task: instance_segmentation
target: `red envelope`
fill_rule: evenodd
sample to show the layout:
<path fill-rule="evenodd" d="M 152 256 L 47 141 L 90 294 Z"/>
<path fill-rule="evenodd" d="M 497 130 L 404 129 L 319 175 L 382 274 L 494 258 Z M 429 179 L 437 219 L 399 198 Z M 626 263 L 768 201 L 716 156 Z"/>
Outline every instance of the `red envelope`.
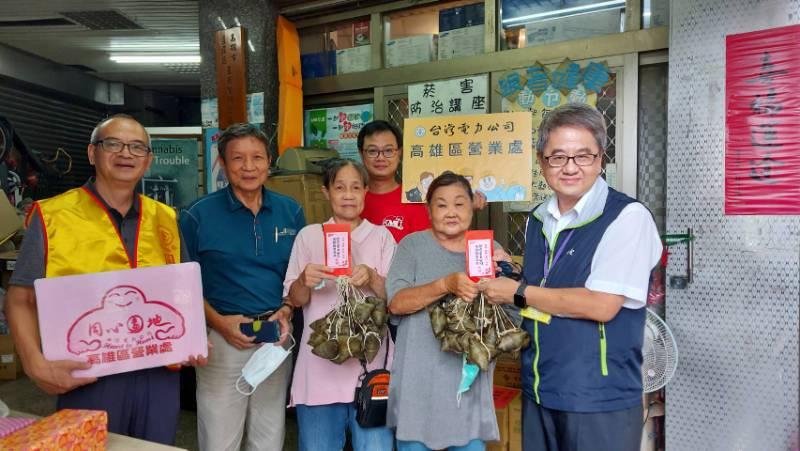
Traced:
<path fill-rule="evenodd" d="M 332 269 L 331 274 L 339 276 L 344 275 L 350 275 L 352 263 L 351 254 L 350 236 L 351 226 L 348 224 L 323 224 L 323 228 L 325 247 L 325 265 Z"/>
<path fill-rule="evenodd" d="M 466 232 L 466 266 L 468 276 L 474 281 L 484 278 L 494 278 L 495 274 L 493 256 L 494 243 L 492 230 L 471 230 Z"/>

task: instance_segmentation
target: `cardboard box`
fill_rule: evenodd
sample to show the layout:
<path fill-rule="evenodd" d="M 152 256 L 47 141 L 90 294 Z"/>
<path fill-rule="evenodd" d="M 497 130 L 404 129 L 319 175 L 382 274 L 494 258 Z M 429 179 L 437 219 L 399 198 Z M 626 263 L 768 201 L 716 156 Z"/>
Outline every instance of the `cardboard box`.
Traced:
<path fill-rule="evenodd" d="M 16 353 L 14 343 L 11 335 L 0 335 L 0 380 L 15 380 L 22 372 L 22 366 Z"/>
<path fill-rule="evenodd" d="M 43 419 L 0 440 L 0 449 L 7 450 L 35 450 L 39 451 L 52 450 L 105 450 L 108 435 L 107 426 L 107 413 L 103 411 L 65 409 Z"/>
<path fill-rule="evenodd" d="M 520 398 L 520 390 L 504 387 L 494 386 L 493 393 L 495 409 L 500 437 L 499 442 L 487 442 L 487 451 L 508 451 L 510 443 L 510 426 L 514 421 L 512 417 L 512 408 L 514 401 L 519 402 Z"/>
<path fill-rule="evenodd" d="M 386 42 L 385 46 L 386 68 L 430 62 L 436 59 L 437 52 L 436 47 L 438 40 L 438 36 L 432 35 L 418 35 L 408 37 L 390 40 Z"/>
<path fill-rule="evenodd" d="M 0 286 L 6 290 L 8 289 L 8 282 L 15 268 L 18 252 L 17 250 L 0 252 Z"/>
<path fill-rule="evenodd" d="M 22 221 L 17 212 L 16 208 L 12 206 L 7 196 L 3 193 L 0 197 L 0 244 L 1 244 L 12 237 L 21 229 L 23 225 Z"/>
<path fill-rule="evenodd" d="M 476 25 L 476 26 L 460 28 L 448 31 L 440 32 L 438 42 L 438 59 L 443 60 L 467 56 L 477 55 L 484 53 L 484 25 Z"/>
<path fill-rule="evenodd" d="M 522 423 L 522 393 L 520 396 L 516 397 L 511 403 L 509 407 L 509 445 L 508 447 L 509 451 L 522 451 L 522 429 L 521 431 Z"/>
<path fill-rule="evenodd" d="M 493 384 L 499 386 L 520 389 L 521 387 L 520 360 L 504 356 L 497 359 L 494 374 Z"/>
<path fill-rule="evenodd" d="M 291 197 L 301 205 L 304 211 L 307 224 L 321 223 L 329 219 L 332 215 L 330 204 L 322 192 L 322 176 L 317 174 L 297 174 L 293 175 L 284 175 L 270 176 L 265 184 L 266 188 Z"/>
<path fill-rule="evenodd" d="M 336 53 L 336 65 L 338 74 L 343 74 L 367 71 L 371 69 L 372 60 L 371 47 L 370 43 L 356 47 L 338 50 Z"/>

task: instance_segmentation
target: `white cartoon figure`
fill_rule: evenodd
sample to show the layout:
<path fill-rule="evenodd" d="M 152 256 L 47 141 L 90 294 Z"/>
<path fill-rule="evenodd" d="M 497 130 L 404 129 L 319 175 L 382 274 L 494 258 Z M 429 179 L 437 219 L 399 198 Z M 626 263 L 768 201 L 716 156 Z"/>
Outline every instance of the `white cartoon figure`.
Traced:
<path fill-rule="evenodd" d="M 184 318 L 175 308 L 161 301 L 148 301 L 142 291 L 136 287 L 122 284 L 111 289 L 103 296 L 100 307 L 87 311 L 76 320 L 70 328 L 67 335 L 68 351 L 77 355 L 102 349 L 114 350 L 125 349 L 151 342 L 181 338 L 185 332 Z"/>

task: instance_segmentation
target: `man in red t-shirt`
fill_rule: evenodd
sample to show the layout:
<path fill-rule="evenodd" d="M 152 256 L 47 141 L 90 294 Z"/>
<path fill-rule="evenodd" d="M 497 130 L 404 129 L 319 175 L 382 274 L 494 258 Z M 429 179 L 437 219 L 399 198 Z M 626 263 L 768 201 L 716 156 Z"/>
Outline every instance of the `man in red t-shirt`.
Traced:
<path fill-rule="evenodd" d="M 397 174 L 402 152 L 402 133 L 393 125 L 383 120 L 376 120 L 367 124 L 360 130 L 357 141 L 361 157 L 369 176 L 368 188 L 362 217 L 375 224 L 386 226 L 398 243 L 408 234 L 430 228 L 430 220 L 425 203 L 402 203 L 402 188 L 397 179 Z M 482 209 L 486 206 L 485 196 L 476 191 L 475 208 Z"/>

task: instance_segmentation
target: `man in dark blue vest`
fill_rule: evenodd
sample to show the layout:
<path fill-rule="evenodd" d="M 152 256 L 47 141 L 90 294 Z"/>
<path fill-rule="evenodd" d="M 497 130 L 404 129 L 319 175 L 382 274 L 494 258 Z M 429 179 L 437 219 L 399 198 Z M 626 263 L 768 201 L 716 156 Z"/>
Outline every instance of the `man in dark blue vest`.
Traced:
<path fill-rule="evenodd" d="M 527 221 L 522 283 L 501 277 L 481 284 L 484 292 L 493 303 L 513 303 L 523 309 L 523 326 L 531 335 L 531 346 L 523 352 L 521 365 L 523 392 L 523 448 L 527 451 L 631 451 L 639 449 L 643 419 L 641 369 L 646 299 L 650 274 L 661 254 L 662 247 L 652 215 L 642 204 L 608 186 L 600 176 L 606 140 L 604 118 L 594 107 L 580 104 L 568 104 L 551 111 L 540 125 L 537 145 L 538 161 L 544 176 L 554 195 L 534 209 Z"/>

